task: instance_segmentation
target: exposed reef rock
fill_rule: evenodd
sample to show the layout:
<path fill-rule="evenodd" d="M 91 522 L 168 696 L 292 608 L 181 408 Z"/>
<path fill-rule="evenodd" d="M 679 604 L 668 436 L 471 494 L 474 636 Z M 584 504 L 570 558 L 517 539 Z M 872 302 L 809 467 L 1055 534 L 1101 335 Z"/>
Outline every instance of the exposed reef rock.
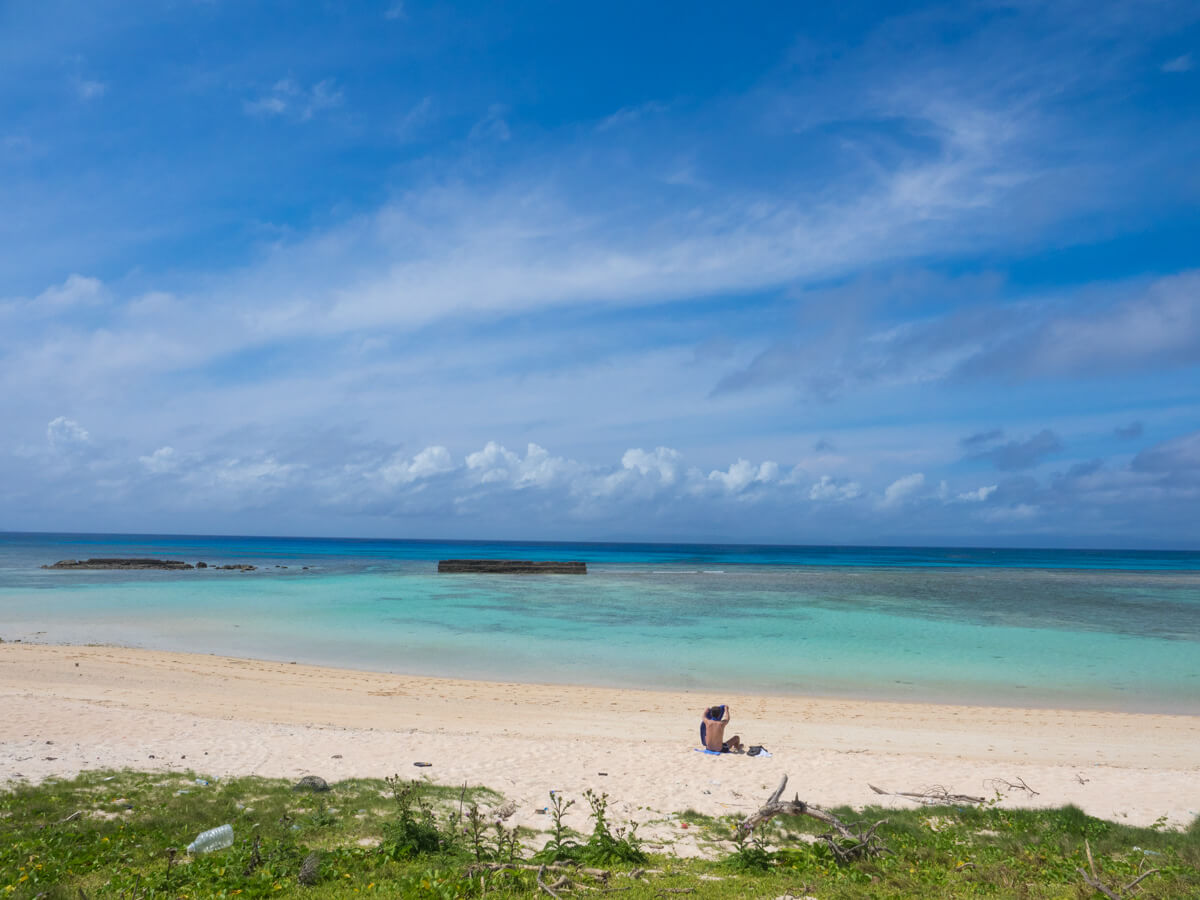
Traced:
<path fill-rule="evenodd" d="M 487 559 L 453 559 L 438 561 L 438 573 L 455 573 L 524 574 L 566 574 L 581 575 L 587 573 L 586 563 L 579 561 L 542 561 Z"/>
<path fill-rule="evenodd" d="M 247 564 L 209 565 L 203 562 L 193 565 L 183 561 L 148 558 L 92 558 L 85 560 L 62 560 L 50 565 L 43 565 L 42 569 L 105 570 L 190 570 L 196 568 L 207 568 L 236 571 L 254 571 L 257 567 Z"/>
<path fill-rule="evenodd" d="M 86 560 L 63 560 L 41 567 L 48 569 L 167 569 L 171 570 L 190 569 L 195 568 L 190 564 L 182 561 L 147 558 L 91 558 Z"/>

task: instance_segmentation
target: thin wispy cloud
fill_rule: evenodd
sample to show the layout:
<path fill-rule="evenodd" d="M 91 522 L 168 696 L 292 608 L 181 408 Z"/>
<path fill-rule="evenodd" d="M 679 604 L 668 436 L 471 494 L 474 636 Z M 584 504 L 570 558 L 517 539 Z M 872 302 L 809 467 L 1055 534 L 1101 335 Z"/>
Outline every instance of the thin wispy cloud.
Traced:
<path fill-rule="evenodd" d="M 1168 73 L 1183 73 L 1191 71 L 1193 67 L 1193 58 L 1191 53 L 1186 53 L 1168 60 L 1161 65 L 1161 71 Z"/>
<path fill-rule="evenodd" d="M 108 89 L 108 85 L 102 82 L 88 79 L 90 80 L 81 80 L 76 83 L 76 92 L 80 100 L 87 101 L 97 100 L 105 95 Z"/>
<path fill-rule="evenodd" d="M 505 119 L 507 108 L 504 104 L 495 103 L 490 105 L 485 115 L 472 126 L 468 137 L 474 141 L 481 141 L 490 140 L 502 142 L 508 141 L 511 136 L 511 131 Z"/>
<path fill-rule="evenodd" d="M 624 107 L 602 119 L 596 126 L 596 131 L 601 132 L 638 122 L 642 118 L 664 112 L 668 109 L 667 105 L 656 101 L 649 101 L 635 106 Z"/>
<path fill-rule="evenodd" d="M 343 101 L 343 94 L 330 79 L 319 80 L 307 88 L 289 77 L 274 83 L 270 89 L 254 99 L 244 100 L 243 109 L 250 116 L 287 116 L 300 121 L 307 121 L 320 112 L 340 106 Z"/>

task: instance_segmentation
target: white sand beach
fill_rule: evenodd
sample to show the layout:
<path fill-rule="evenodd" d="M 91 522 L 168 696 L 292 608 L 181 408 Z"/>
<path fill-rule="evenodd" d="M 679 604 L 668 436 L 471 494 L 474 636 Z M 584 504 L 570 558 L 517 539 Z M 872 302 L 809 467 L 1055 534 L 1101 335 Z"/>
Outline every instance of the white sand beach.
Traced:
<path fill-rule="evenodd" d="M 447 784 L 489 785 L 519 805 L 513 822 L 543 829 L 549 790 L 579 798 L 587 787 L 610 794 L 614 819 L 646 823 L 642 833 L 683 853 L 699 852 L 689 836 L 668 814 L 690 809 L 713 815 L 750 813 L 787 773 L 791 792 L 818 806 L 911 805 L 910 801 L 875 794 L 872 784 L 890 791 L 918 791 L 937 785 L 957 793 L 992 797 L 999 785 L 1005 806 L 1077 805 L 1092 815 L 1145 826 L 1164 816 L 1170 825 L 1186 824 L 1200 812 L 1200 717 L 757 696 L 450 680 L 104 646 L 63 646 L 8 642 L 0 645 L 0 781 L 38 780 L 106 767 L 193 771 L 209 776 L 257 775 L 293 778 L 310 773 L 334 780 L 400 774 Z M 716 701 L 731 704 L 731 731 L 770 750 L 770 758 L 696 753 L 700 710 Z M 578 802 L 568 821 L 583 828 L 586 805 Z M 1036 793 L 1004 787 L 1022 780 Z"/>

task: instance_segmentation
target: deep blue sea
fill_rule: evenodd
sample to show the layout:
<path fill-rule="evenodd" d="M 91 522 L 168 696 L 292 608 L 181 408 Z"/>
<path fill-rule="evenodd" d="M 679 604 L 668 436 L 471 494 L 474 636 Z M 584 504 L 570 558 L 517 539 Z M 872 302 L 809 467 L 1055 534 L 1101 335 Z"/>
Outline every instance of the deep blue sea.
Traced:
<path fill-rule="evenodd" d="M 1200 714 L 1200 552 L 470 542 L 0 533 L 0 638 L 62 643 L 101 643 L 323 664 L 380 671 L 500 680 L 1083 708 Z M 587 576 L 437 575 L 436 560 L 465 557 L 585 560 Z M 132 556 L 257 565 L 256 572 L 48 571 L 42 564 L 95 556 Z"/>

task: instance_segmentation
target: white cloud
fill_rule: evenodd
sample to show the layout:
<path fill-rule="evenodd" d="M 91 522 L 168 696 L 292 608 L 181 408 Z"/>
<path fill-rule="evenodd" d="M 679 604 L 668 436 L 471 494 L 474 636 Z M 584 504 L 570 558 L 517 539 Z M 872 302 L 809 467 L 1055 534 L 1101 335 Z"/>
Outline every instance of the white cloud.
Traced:
<path fill-rule="evenodd" d="M 570 475 L 577 466 L 568 460 L 550 456 L 545 449 L 534 443 L 528 443 L 524 459 L 495 441 L 489 441 L 482 450 L 469 454 L 466 458 L 466 467 L 479 484 L 506 483 L 516 488 L 546 487 Z"/>
<path fill-rule="evenodd" d="M 35 303 L 61 308 L 98 302 L 103 296 L 103 285 L 98 279 L 77 274 L 70 274 L 62 285 L 49 287 L 36 297 Z"/>
<path fill-rule="evenodd" d="M 808 495 L 810 500 L 817 501 L 844 501 L 854 499 L 862 495 L 862 489 L 860 483 L 853 481 L 835 481 L 830 475 L 823 475 L 819 480 L 811 486 Z"/>
<path fill-rule="evenodd" d="M 397 455 L 389 463 L 380 469 L 380 475 L 389 485 L 406 484 L 446 473 L 454 470 L 454 463 L 448 450 L 442 446 L 430 446 L 417 453 L 411 461 Z"/>
<path fill-rule="evenodd" d="M 897 504 L 909 497 L 924 484 L 925 478 L 924 473 L 914 473 L 895 480 L 884 490 L 883 504 L 889 506 Z"/>
<path fill-rule="evenodd" d="M 344 96 L 331 79 L 320 80 L 307 88 L 290 78 L 278 80 L 269 90 L 256 99 L 243 101 L 243 109 L 248 115 L 265 116 L 288 116 L 300 121 L 307 121 L 319 112 L 341 105 Z"/>
<path fill-rule="evenodd" d="M 623 454 L 621 464 L 624 469 L 636 471 L 642 475 L 655 475 L 664 485 L 673 485 L 679 477 L 683 455 L 676 450 L 659 446 L 651 453 L 639 448 L 631 448 Z"/>
<path fill-rule="evenodd" d="M 739 493 L 752 484 L 757 483 L 767 483 L 777 479 L 779 471 L 778 464 L 772 461 L 766 461 L 757 466 L 745 459 L 740 458 L 725 471 L 712 471 L 708 476 L 709 481 L 718 483 L 727 491 L 731 493 Z"/>
<path fill-rule="evenodd" d="M 210 471 L 210 475 L 214 481 L 226 487 L 240 489 L 254 488 L 261 489 L 278 486 L 304 467 L 297 464 L 282 463 L 273 456 L 269 455 L 255 459 L 233 458 L 222 462 Z"/>
<path fill-rule="evenodd" d="M 998 485 L 991 485 L 987 486 L 981 486 L 977 490 L 960 493 L 956 496 L 958 500 L 969 502 L 985 502 L 997 489 Z"/>
<path fill-rule="evenodd" d="M 88 431 L 75 421 L 62 416 L 59 416 L 48 423 L 46 430 L 46 438 L 52 450 L 59 451 L 67 451 L 91 444 L 91 439 Z"/>
<path fill-rule="evenodd" d="M 384 13 L 385 20 L 402 20 L 407 18 L 404 2 L 393 2 Z"/>
<path fill-rule="evenodd" d="M 172 446 L 163 446 L 147 456 L 140 456 L 139 461 L 150 473 L 159 474 L 174 471 L 178 463 L 178 456 Z"/>

